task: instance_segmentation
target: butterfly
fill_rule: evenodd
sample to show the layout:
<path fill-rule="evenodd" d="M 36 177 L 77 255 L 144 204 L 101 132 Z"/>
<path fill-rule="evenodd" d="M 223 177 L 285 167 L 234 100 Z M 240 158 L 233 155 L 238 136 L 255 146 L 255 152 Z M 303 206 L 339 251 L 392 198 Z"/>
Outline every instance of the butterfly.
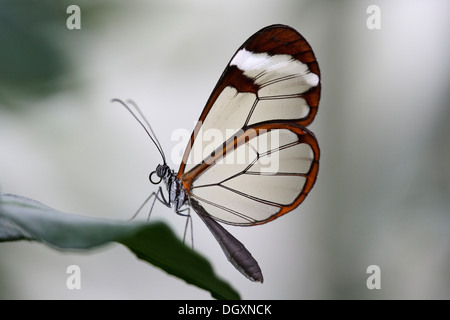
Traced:
<path fill-rule="evenodd" d="M 225 229 L 220 223 L 238 226 L 253 226 L 267 223 L 295 209 L 305 198 L 311 190 L 317 178 L 320 154 L 319 145 L 313 133 L 306 128 L 314 119 L 317 113 L 321 90 L 319 66 L 312 49 L 303 36 L 294 29 L 285 25 L 272 25 L 262 29 L 249 38 L 234 54 L 217 83 L 203 110 L 186 147 L 178 173 L 169 168 L 162 148 L 142 112 L 138 109 L 141 120 L 123 103 L 145 129 L 160 153 L 163 161 L 149 176 L 151 183 L 158 184 L 163 180 L 168 194 L 166 197 L 161 186 L 147 200 L 153 197 L 153 206 L 157 199 L 178 214 L 190 217 L 190 207 L 195 211 L 214 236 L 230 262 L 244 275 L 252 281 L 263 282 L 262 272 L 257 262 L 245 246 Z"/>

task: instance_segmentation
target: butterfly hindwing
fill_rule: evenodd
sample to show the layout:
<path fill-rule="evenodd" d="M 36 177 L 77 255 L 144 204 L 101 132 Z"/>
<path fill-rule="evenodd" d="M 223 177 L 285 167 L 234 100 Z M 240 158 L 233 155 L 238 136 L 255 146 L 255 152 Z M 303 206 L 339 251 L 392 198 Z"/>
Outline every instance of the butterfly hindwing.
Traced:
<path fill-rule="evenodd" d="M 200 165 L 185 175 L 183 181 L 188 184 L 190 198 L 194 198 L 213 218 L 222 222 L 235 225 L 252 225 L 266 223 L 290 211 L 299 205 L 310 191 L 315 181 L 317 175 L 320 152 L 317 142 L 313 134 L 306 129 L 294 124 L 267 123 L 263 125 L 252 126 L 248 128 L 239 135 L 231 138 L 220 148 L 211 155 Z"/>

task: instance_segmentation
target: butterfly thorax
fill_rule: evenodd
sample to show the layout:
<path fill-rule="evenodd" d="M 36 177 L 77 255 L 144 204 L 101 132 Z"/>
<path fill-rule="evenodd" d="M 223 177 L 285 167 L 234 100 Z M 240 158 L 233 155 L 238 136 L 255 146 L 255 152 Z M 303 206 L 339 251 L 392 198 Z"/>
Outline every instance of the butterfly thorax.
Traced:
<path fill-rule="evenodd" d="M 162 164 L 157 166 L 156 170 L 156 174 L 163 180 L 166 186 L 169 195 L 168 204 L 170 207 L 174 207 L 175 212 L 179 212 L 182 206 L 186 203 L 187 199 L 187 195 L 185 189 L 184 189 L 181 181 L 176 176 L 175 172 L 166 164 Z"/>

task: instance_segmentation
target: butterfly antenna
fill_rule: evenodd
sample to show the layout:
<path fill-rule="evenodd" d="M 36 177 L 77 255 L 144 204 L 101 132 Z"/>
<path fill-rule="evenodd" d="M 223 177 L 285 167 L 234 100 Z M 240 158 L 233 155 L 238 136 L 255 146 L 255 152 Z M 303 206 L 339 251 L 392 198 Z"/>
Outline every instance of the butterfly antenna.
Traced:
<path fill-rule="evenodd" d="M 147 134 L 154 144 L 162 157 L 164 164 L 166 164 L 166 158 L 160 143 L 157 138 L 148 121 L 140 109 L 133 101 L 129 100 L 127 101 L 135 110 L 139 116 L 139 118 L 136 114 L 126 103 L 119 99 L 114 98 L 116 99 L 112 99 L 112 102 L 117 102 L 123 105 L 138 122 L 144 129 Z"/>

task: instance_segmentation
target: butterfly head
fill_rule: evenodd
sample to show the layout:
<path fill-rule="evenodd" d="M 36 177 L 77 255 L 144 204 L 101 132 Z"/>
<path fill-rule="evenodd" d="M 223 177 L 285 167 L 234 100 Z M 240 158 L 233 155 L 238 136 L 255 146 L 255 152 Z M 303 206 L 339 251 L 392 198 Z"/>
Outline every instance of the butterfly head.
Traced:
<path fill-rule="evenodd" d="M 161 181 L 171 175 L 171 171 L 169 167 L 166 163 L 163 164 L 159 164 L 156 169 L 156 170 L 152 172 L 149 176 L 149 179 L 151 183 L 155 184 L 159 184 Z M 156 174 L 159 178 L 159 180 L 154 181 L 152 177 L 154 174 Z"/>

